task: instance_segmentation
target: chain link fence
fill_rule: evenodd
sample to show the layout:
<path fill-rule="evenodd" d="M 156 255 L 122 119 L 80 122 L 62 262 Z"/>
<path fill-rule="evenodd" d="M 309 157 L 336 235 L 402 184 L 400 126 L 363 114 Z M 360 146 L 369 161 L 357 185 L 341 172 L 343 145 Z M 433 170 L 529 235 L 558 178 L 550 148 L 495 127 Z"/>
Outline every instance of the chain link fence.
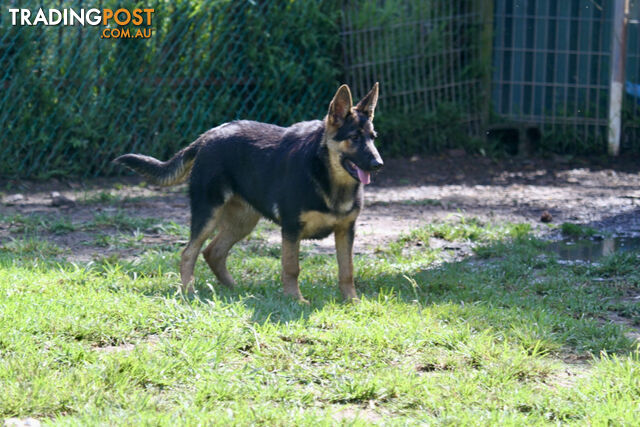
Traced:
<path fill-rule="evenodd" d="M 376 120 L 380 122 L 383 147 L 391 139 L 396 153 L 405 155 L 422 151 L 436 151 L 468 142 L 470 136 L 479 135 L 483 117 L 488 111 L 486 100 L 489 87 L 484 85 L 488 62 L 482 59 L 483 41 L 490 46 L 490 39 L 486 39 L 485 14 L 489 12 L 488 1 L 464 0 L 384 1 L 347 1 L 343 8 L 343 22 L 341 34 L 345 80 L 358 93 L 365 93 L 375 81 L 383 82 Z"/>
<path fill-rule="evenodd" d="M 553 151 L 600 153 L 605 152 L 612 23 L 611 0 L 398 0 L 150 0 L 146 2 L 103 0 L 9 0 L 0 11 L 0 177 L 96 176 L 123 172 L 109 162 L 122 153 L 139 152 L 165 159 L 209 128 L 233 119 L 252 119 L 284 125 L 325 115 L 328 102 L 341 81 L 350 84 L 355 98 L 364 95 L 376 80 L 381 82 L 381 100 L 375 118 L 384 153 L 405 155 L 460 146 L 480 152 L 487 144 L 483 136 L 488 124 L 530 123 L 543 131 L 542 145 Z M 8 8 L 83 9 L 153 8 L 153 36 L 147 39 L 101 39 L 102 26 L 12 26 Z M 627 52 L 627 93 L 624 102 L 622 150 L 637 150 L 640 133 L 640 0 L 630 0 L 631 8 Z"/>
<path fill-rule="evenodd" d="M 7 177 L 45 177 L 55 175 L 93 176 L 114 173 L 111 159 L 124 152 L 140 152 L 164 159 L 211 127 L 233 119 L 253 119 L 284 125 L 303 119 L 322 118 L 338 82 L 339 40 L 338 31 L 339 11 L 331 1 L 153 0 L 143 2 L 89 1 L 85 0 L 26 2 L 12 0 L 0 12 L 0 175 Z M 147 39 L 102 39 L 102 26 L 11 26 L 10 7 L 31 9 L 34 17 L 37 9 L 128 8 L 153 8 L 152 24 L 153 36 Z"/>

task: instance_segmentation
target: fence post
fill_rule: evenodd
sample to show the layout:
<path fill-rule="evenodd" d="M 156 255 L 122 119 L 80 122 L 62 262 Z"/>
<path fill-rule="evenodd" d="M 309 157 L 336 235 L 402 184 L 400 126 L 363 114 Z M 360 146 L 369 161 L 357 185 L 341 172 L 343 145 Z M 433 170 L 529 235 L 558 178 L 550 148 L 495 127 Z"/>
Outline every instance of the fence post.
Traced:
<path fill-rule="evenodd" d="M 620 148 L 621 126 L 621 118 L 623 98 L 623 91 L 625 67 L 627 32 L 627 16 L 629 8 L 629 0 L 614 0 L 614 6 L 611 59 L 611 69 L 609 115 L 608 144 L 608 153 L 612 156 L 618 156 Z"/>

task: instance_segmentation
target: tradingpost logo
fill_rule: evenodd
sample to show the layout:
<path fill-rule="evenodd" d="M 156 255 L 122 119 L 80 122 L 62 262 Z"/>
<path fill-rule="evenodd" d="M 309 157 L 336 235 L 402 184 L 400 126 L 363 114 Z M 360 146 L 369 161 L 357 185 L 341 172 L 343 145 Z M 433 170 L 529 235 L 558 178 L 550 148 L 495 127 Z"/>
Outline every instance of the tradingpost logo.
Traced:
<path fill-rule="evenodd" d="M 11 18 L 12 26 L 104 26 L 100 33 L 101 38 L 110 39 L 123 39 L 150 38 L 153 32 L 152 23 L 152 16 L 155 10 L 151 8 L 137 9 L 122 8 L 118 9 L 99 9 L 95 8 L 87 9 L 75 9 L 71 8 L 59 9 L 39 9 L 34 12 L 30 9 L 18 8 L 8 8 Z"/>

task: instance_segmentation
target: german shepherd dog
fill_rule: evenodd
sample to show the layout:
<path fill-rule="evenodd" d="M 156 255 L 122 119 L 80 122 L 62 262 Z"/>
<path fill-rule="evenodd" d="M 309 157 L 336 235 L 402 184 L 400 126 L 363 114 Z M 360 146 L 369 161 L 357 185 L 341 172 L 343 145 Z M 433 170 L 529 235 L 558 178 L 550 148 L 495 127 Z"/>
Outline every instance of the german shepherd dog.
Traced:
<path fill-rule="evenodd" d="M 213 128 L 165 162 L 141 154 L 127 154 L 114 159 L 144 176 L 152 183 L 168 186 L 184 182 L 188 177 L 191 214 L 190 240 L 182 253 L 180 269 L 183 292 L 193 294 L 194 270 L 195 262 L 204 242 L 218 229 L 217 234 L 203 252 L 204 258 L 219 281 L 230 288 L 235 284 L 226 267 L 227 256 L 232 246 L 250 233 L 262 215 L 282 227 L 282 278 L 284 294 L 306 303 L 298 286 L 299 264 L 299 248 L 301 239 L 319 239 L 334 233 L 339 271 L 339 287 L 344 298 L 349 301 L 357 298 L 354 283 L 352 253 L 356 219 L 363 205 L 363 185 L 370 183 L 370 172 L 379 170 L 384 164 L 374 144 L 375 132 L 372 123 L 380 89 L 377 82 L 368 94 L 353 108 L 351 91 L 346 84 L 341 86 L 330 103 L 328 113 L 324 119 L 297 123 L 287 128 L 251 121 L 236 121 Z"/>

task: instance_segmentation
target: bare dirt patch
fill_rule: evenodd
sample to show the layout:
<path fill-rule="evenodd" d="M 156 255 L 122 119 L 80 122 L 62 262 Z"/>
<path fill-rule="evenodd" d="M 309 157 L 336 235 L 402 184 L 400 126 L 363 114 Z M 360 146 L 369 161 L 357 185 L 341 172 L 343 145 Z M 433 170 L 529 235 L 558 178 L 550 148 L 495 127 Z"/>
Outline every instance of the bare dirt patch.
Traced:
<path fill-rule="evenodd" d="M 627 318 L 621 316 L 617 313 L 613 312 L 609 312 L 606 319 L 612 323 L 624 326 L 628 330 L 625 334 L 630 340 L 635 341 L 640 345 L 640 327 L 637 326 Z"/>
<path fill-rule="evenodd" d="M 160 337 L 156 334 L 147 336 L 144 340 L 142 340 L 136 343 L 123 343 L 116 345 L 109 345 L 99 346 L 97 345 L 93 347 L 94 350 L 101 353 L 107 353 L 128 352 L 133 351 L 137 345 L 143 344 L 147 346 L 152 347 L 156 345 L 160 342 Z"/>
<path fill-rule="evenodd" d="M 549 232 L 549 228 L 540 221 L 541 214 L 546 210 L 552 215 L 552 224 L 575 222 L 618 233 L 640 233 L 640 162 L 635 158 L 624 158 L 606 163 L 582 161 L 509 159 L 501 161 L 480 157 L 459 157 L 434 156 L 421 158 L 387 160 L 385 168 L 365 190 L 366 206 L 359 218 L 355 253 L 371 253 L 415 227 L 454 216 L 476 217 L 482 220 L 495 222 L 504 221 L 530 223 L 539 232 Z M 54 180 L 46 182 L 7 181 L 0 183 L 2 198 L 0 225 L 0 243 L 25 235 L 12 219 L 17 215 L 34 218 L 40 216 L 71 224 L 72 230 L 49 231 L 38 237 L 51 241 L 63 249 L 65 258 L 82 261 L 108 256 L 133 257 L 146 245 L 179 245 L 186 236 L 167 235 L 159 226 L 140 230 L 135 245 L 125 248 L 114 249 L 107 238 L 136 233 L 136 224 L 105 224 L 87 227 L 98 216 L 103 219 L 118 215 L 128 218 L 154 218 L 163 221 L 173 221 L 184 228 L 189 224 L 189 211 L 185 185 L 167 189 L 145 185 L 138 178 L 127 177 L 77 181 Z M 333 239 L 328 238 L 305 243 L 306 250 L 324 252 L 333 251 Z M 263 225 L 261 229 L 268 241 L 279 242 L 279 232 L 275 226 Z M 52 192 L 73 202 L 56 206 Z"/>
<path fill-rule="evenodd" d="M 341 423 L 347 422 L 348 423 L 352 423 L 357 420 L 364 421 L 368 423 L 377 424 L 383 422 L 383 416 L 374 411 L 372 407 L 365 407 L 349 406 L 338 411 L 333 414 L 332 417 L 336 422 Z"/>

